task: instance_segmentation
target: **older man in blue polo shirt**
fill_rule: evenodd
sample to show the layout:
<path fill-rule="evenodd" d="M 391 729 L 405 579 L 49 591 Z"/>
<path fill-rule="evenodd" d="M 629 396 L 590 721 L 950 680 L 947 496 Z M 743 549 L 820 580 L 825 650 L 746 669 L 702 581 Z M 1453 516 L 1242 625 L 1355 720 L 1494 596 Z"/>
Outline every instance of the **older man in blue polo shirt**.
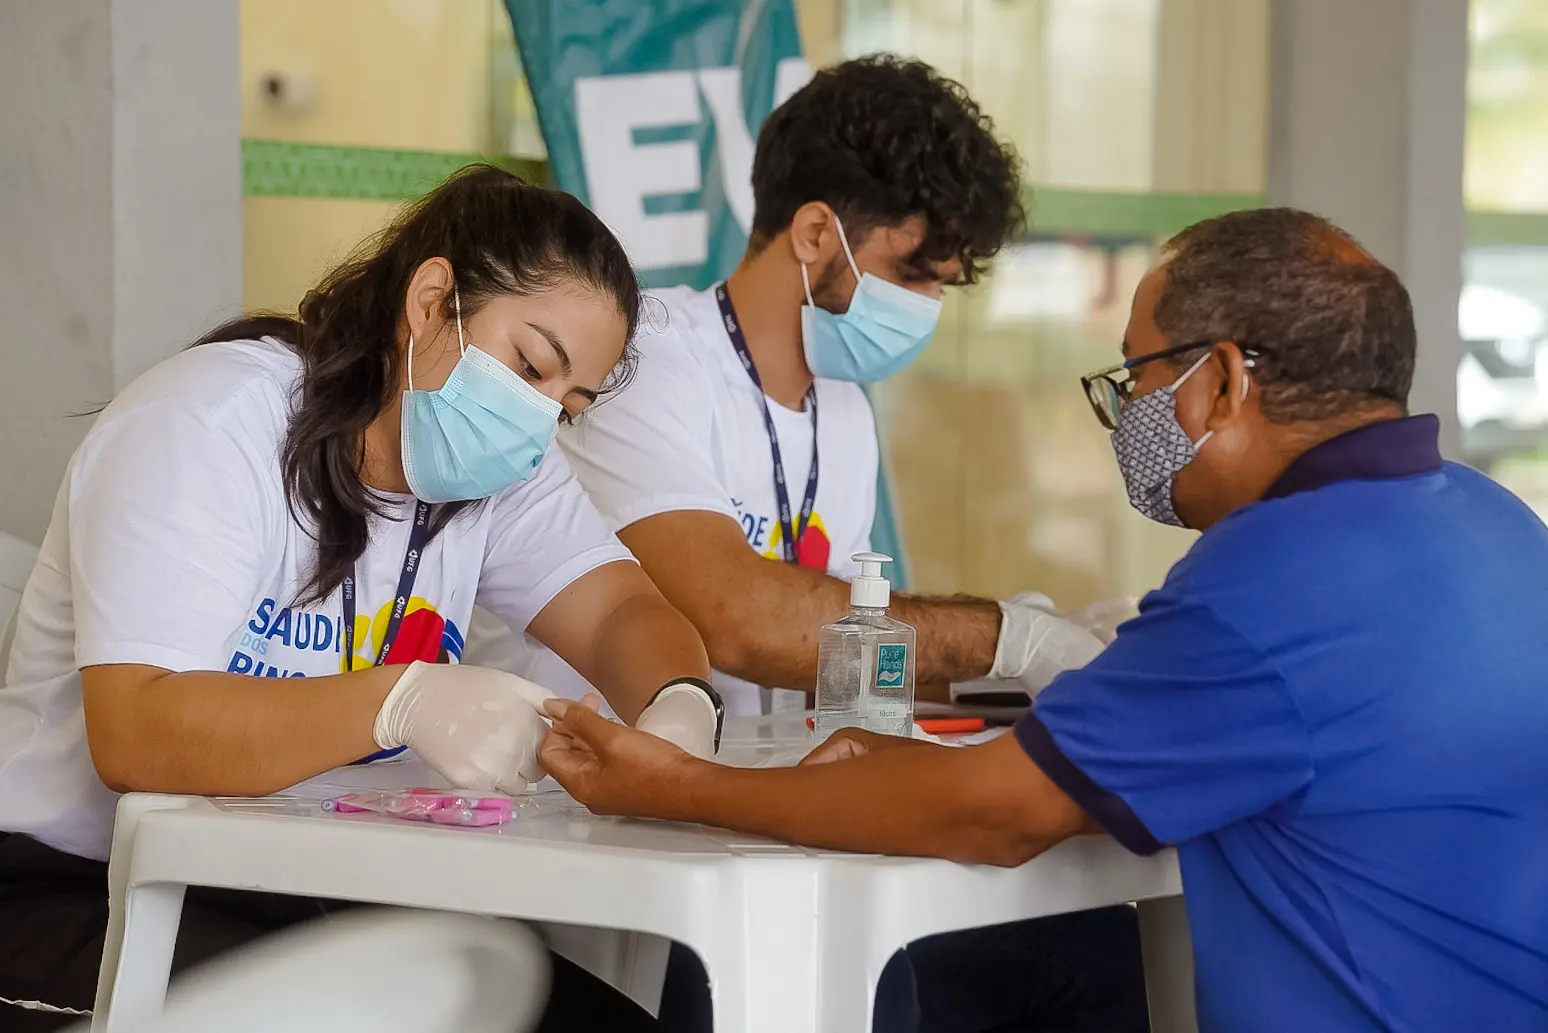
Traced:
<path fill-rule="evenodd" d="M 1177 846 L 1195 946 L 1199 1016 L 1204 1033 L 1434 1033 L 1548 1030 L 1548 671 L 1540 644 L 1548 634 L 1548 530 L 1522 502 L 1478 473 L 1440 459 L 1435 417 L 1407 415 L 1416 344 L 1410 302 L 1398 278 L 1335 226 L 1301 211 L 1269 210 L 1232 214 L 1191 227 L 1169 243 L 1136 294 L 1121 364 L 1082 379 L 1097 416 L 1109 427 L 1131 502 L 1148 517 L 1205 532 L 1101 657 L 1055 680 L 1009 737 L 961 750 L 851 733 L 825 743 L 800 769 L 722 770 L 573 705 L 555 704 L 556 727 L 542 758 L 561 783 L 595 810 L 715 823 L 815 845 L 1016 865 L 1070 836 L 1104 829 L 1135 852 Z"/>

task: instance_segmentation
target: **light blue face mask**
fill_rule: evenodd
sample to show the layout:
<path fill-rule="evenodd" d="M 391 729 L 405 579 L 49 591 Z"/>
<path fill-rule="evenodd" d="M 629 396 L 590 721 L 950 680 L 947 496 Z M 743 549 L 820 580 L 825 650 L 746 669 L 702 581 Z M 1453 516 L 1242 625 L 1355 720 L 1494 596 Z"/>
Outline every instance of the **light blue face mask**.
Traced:
<path fill-rule="evenodd" d="M 444 385 L 435 391 L 413 389 L 413 338 L 409 342 L 409 385 L 403 396 L 401 446 L 405 476 L 415 497 L 431 503 L 484 499 L 533 476 L 553 440 L 563 405 L 543 394 L 500 361 L 464 341 L 459 298 L 454 287 L 460 358 Z"/>
<path fill-rule="evenodd" d="M 863 383 L 883 380 L 908 366 L 928 344 L 939 318 L 942 303 L 866 272 L 859 272 L 841 223 L 837 223 L 839 237 L 857 286 L 846 312 L 837 315 L 815 306 L 806 265 L 801 265 L 807 303 L 802 309 L 802 335 L 806 363 L 815 377 Z"/>

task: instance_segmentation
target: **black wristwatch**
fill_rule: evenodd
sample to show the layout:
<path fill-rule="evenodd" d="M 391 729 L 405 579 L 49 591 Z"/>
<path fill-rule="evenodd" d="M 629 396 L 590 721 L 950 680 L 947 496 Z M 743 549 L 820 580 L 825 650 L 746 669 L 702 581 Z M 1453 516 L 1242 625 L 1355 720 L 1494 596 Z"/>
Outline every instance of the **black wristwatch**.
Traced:
<path fill-rule="evenodd" d="M 725 711 L 723 699 L 714 687 L 707 681 L 694 677 L 675 678 L 658 689 L 647 704 L 647 709 L 668 689 L 678 685 L 690 685 L 702 691 L 713 705 L 715 716 L 714 750 L 718 754 L 723 732 Z"/>

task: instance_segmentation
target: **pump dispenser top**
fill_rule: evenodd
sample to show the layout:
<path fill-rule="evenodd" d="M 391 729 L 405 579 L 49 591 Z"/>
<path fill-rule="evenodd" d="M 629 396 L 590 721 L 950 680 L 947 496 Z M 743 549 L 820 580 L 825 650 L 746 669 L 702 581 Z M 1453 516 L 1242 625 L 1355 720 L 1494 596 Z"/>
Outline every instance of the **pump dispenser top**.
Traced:
<path fill-rule="evenodd" d="M 851 582 L 851 607 L 867 609 L 886 609 L 890 601 L 890 583 L 881 574 L 883 564 L 892 562 L 892 557 L 874 552 L 864 552 L 853 554 L 852 560 L 860 565 L 860 574 Z"/>

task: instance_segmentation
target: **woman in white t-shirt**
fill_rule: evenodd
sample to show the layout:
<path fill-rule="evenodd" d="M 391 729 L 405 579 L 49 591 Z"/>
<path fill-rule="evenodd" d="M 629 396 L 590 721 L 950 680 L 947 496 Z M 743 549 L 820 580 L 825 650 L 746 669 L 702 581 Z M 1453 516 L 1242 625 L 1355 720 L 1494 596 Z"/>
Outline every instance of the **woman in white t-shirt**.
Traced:
<path fill-rule="evenodd" d="M 279 790 L 339 765 L 408 748 L 458 786 L 517 792 L 538 776 L 544 690 L 509 674 L 457 664 L 474 602 L 550 647 L 601 689 L 617 714 L 701 754 L 712 752 L 719 718 L 704 649 L 693 627 L 668 605 L 599 518 L 552 441 L 557 422 L 571 420 L 626 375 L 642 296 L 619 241 L 572 196 L 527 185 L 504 171 L 484 166 L 455 175 L 305 296 L 297 318 L 242 317 L 141 376 L 104 410 L 69 464 L 37 565 L 21 602 L 0 708 L 0 998 L 89 1008 L 106 914 L 105 870 L 117 792 L 256 795 Z M 191 897 L 180 962 L 211 952 L 197 941 L 212 915 Z M 291 920 L 293 908 L 245 904 L 242 919 L 259 932 Z"/>

